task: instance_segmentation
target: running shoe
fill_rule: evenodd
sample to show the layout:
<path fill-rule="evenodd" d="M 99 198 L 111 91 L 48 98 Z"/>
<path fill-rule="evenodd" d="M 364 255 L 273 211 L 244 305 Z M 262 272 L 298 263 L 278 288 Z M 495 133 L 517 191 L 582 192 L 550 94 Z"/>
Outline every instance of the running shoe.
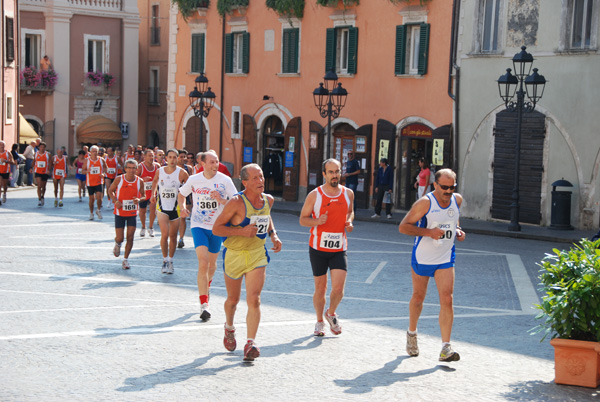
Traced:
<path fill-rule="evenodd" d="M 96 211 L 96 213 L 98 217 L 100 220 L 103 219 L 102 216 L 100 208 L 99 207 Z"/>
<path fill-rule="evenodd" d="M 140 236 L 143 237 L 145 237 L 146 231 L 145 227 L 144 229 L 143 227 L 140 232 Z"/>
<path fill-rule="evenodd" d="M 244 347 L 244 356 L 243 360 L 245 361 L 249 361 L 249 362 L 253 361 L 260 356 L 260 350 L 253 341 L 248 341 Z"/>
<path fill-rule="evenodd" d="M 235 328 L 234 328 L 230 330 L 225 327 L 225 335 L 223 341 L 223 343 L 226 349 L 231 352 L 235 350 L 237 345 L 235 337 Z"/>
<path fill-rule="evenodd" d="M 112 201 L 111 203 L 110 201 L 107 205 L 107 209 L 109 210 L 113 209 Z"/>
<path fill-rule="evenodd" d="M 417 334 L 411 335 L 411 334 L 407 332 L 407 337 L 406 350 L 409 356 L 417 356 L 419 355 L 419 351 L 417 339 Z"/>
<path fill-rule="evenodd" d="M 184 248 L 185 245 L 184 242 L 183 238 L 180 238 L 178 242 L 178 243 L 177 247 L 180 248 Z"/>
<path fill-rule="evenodd" d="M 7 198 L 6 193 L 2 198 L 2 203 L 6 204 L 5 203 L 7 202 Z"/>
<path fill-rule="evenodd" d="M 39 199 L 38 203 L 38 207 L 42 207 L 43 204 L 41 199 Z"/>
<path fill-rule="evenodd" d="M 325 335 L 325 325 L 324 321 L 319 321 L 315 324 L 314 335 L 320 337 L 321 337 Z"/>
<path fill-rule="evenodd" d="M 129 263 L 127 259 L 124 259 L 122 263 L 122 269 L 125 270 L 131 269 L 130 268 L 130 267 Z"/>
<path fill-rule="evenodd" d="M 161 273 L 165 274 L 168 273 L 168 263 L 167 261 L 163 261 L 162 267 L 161 269 Z"/>
<path fill-rule="evenodd" d="M 148 231 L 148 233 L 150 237 L 154 237 L 154 232 L 153 228 L 149 228 Z"/>
<path fill-rule="evenodd" d="M 90 214 L 89 220 L 93 221 L 94 219 L 94 215 L 95 214 L 91 213 Z"/>
<path fill-rule="evenodd" d="M 113 249 L 113 253 L 115 257 L 119 257 L 121 248 L 121 244 L 115 242 L 115 245 Z"/>
<path fill-rule="evenodd" d="M 174 273 L 174 269 L 173 262 L 171 261 L 169 261 L 167 267 L 167 274 L 172 274 Z"/>
<path fill-rule="evenodd" d="M 44 206 L 45 202 L 45 200 L 42 196 L 41 201 L 41 206 Z"/>
<path fill-rule="evenodd" d="M 63 207 L 63 202 L 64 201 L 60 200 L 58 205 L 59 207 Z"/>
<path fill-rule="evenodd" d="M 82 197 L 79 197 L 79 202 L 82 202 Z"/>
<path fill-rule="evenodd" d="M 446 344 L 442 349 L 440 353 L 439 360 L 439 361 L 450 362 L 454 361 L 458 361 L 460 360 L 460 356 L 457 352 L 453 351 L 453 350 L 450 344 Z"/>
<path fill-rule="evenodd" d="M 208 309 L 208 303 L 205 303 L 201 305 L 201 310 L 200 319 L 203 321 L 207 321 L 211 318 L 211 314 Z"/>
<path fill-rule="evenodd" d="M 338 335 L 342 333 L 342 328 L 340 324 L 339 325 L 339 320 L 337 314 L 332 315 L 331 317 L 326 311 L 325 318 L 330 326 L 330 330 L 334 335 Z"/>
<path fill-rule="evenodd" d="M 392 215 L 391 214 L 387 214 L 387 219 L 391 219 L 392 217 Z"/>
<path fill-rule="evenodd" d="M 372 218 L 380 218 L 380 215 L 379 214 L 375 214 L 370 217 Z"/>
<path fill-rule="evenodd" d="M 58 205 L 58 201 L 56 198 L 54 202 L 54 207 L 57 207 Z"/>

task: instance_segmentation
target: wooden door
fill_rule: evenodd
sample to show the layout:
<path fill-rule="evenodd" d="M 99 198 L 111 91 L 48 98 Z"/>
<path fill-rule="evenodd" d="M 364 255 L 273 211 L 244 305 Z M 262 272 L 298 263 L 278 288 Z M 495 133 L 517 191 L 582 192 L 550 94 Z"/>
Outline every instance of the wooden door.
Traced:
<path fill-rule="evenodd" d="M 376 145 L 377 143 L 376 155 L 374 163 L 376 167 L 374 169 L 375 175 L 379 166 L 379 161 L 381 157 L 387 158 L 389 164 L 394 170 L 394 176 L 393 201 L 395 205 L 399 205 L 401 202 L 401 194 L 405 193 L 401 191 L 400 182 L 402 172 L 400 168 L 396 166 L 395 156 L 396 144 L 395 146 L 396 134 L 396 126 L 392 123 L 383 119 L 379 119 L 377 122 Z"/>
<path fill-rule="evenodd" d="M 308 152 L 309 156 L 308 167 L 307 194 L 311 191 L 322 184 L 322 161 L 323 163 L 324 129 L 320 124 L 314 121 L 310 121 L 309 126 L 309 148 Z"/>
<path fill-rule="evenodd" d="M 301 117 L 294 117 L 288 124 L 285 131 L 285 136 L 284 167 L 283 171 L 284 175 L 283 198 L 287 201 L 298 201 L 298 191 L 299 181 L 301 145 L 302 138 L 301 131 Z M 291 160 L 292 166 L 290 167 L 286 166 Z"/>
<path fill-rule="evenodd" d="M 200 130 L 200 118 L 193 116 L 188 121 L 185 128 L 185 144 L 184 146 L 187 151 L 195 155 L 199 152 L 204 151 L 203 146 L 203 141 L 204 135 L 201 135 Z M 203 134 L 205 134 L 205 127 L 203 126 Z"/>
<path fill-rule="evenodd" d="M 368 124 L 358 128 L 355 133 L 355 142 L 357 145 L 355 151 L 355 157 L 359 162 L 361 166 L 361 172 L 358 176 L 358 187 L 355 193 L 355 200 L 357 208 L 365 209 L 369 209 L 369 205 L 372 167 L 371 158 L 372 124 Z M 360 147 L 359 140 L 361 138 L 365 138 L 364 149 Z"/>
<path fill-rule="evenodd" d="M 250 163 L 258 163 L 257 136 L 257 131 L 256 124 L 253 117 L 247 114 L 243 114 L 243 137 L 242 162 L 242 166 L 246 165 Z"/>

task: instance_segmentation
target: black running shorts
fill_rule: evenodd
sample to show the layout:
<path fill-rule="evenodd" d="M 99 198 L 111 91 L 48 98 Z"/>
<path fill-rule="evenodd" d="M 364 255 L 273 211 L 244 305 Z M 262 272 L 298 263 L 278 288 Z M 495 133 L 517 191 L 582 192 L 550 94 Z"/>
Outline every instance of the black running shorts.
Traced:
<path fill-rule="evenodd" d="M 332 270 L 335 269 L 339 269 L 347 271 L 348 264 L 346 251 L 327 252 L 316 250 L 309 246 L 309 255 L 314 277 L 325 275 L 327 274 L 328 268 Z"/>

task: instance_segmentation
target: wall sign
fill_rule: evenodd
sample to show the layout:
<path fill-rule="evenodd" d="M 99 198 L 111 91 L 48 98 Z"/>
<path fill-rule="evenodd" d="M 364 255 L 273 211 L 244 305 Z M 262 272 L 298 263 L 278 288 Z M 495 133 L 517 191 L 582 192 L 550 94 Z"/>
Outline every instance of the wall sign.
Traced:
<path fill-rule="evenodd" d="M 252 163 L 253 159 L 252 161 L 253 148 L 251 147 L 244 147 L 243 160 L 244 163 Z"/>
<path fill-rule="evenodd" d="M 294 152 L 286 151 L 285 156 L 285 165 L 286 169 L 288 166 L 289 168 L 293 167 L 294 157 Z"/>
<path fill-rule="evenodd" d="M 404 137 L 432 138 L 432 129 L 427 126 L 423 124 L 417 123 L 408 125 L 401 130 L 401 136 Z"/>
<path fill-rule="evenodd" d="M 379 156 L 377 162 L 378 164 L 382 158 L 388 158 L 389 150 L 389 140 L 381 140 L 379 145 Z M 390 161 L 387 162 L 390 163 Z"/>
<path fill-rule="evenodd" d="M 444 162 L 443 163 L 443 158 L 444 140 L 442 139 L 434 139 L 433 143 L 432 158 L 432 163 L 437 166 L 442 166 Z"/>

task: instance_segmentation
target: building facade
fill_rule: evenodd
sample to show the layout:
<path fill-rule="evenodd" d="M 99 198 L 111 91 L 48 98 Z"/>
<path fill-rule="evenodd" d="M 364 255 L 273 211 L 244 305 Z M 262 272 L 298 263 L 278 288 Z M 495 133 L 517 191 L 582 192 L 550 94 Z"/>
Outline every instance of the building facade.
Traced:
<path fill-rule="evenodd" d="M 52 150 L 64 146 L 71 155 L 84 144 L 101 143 L 105 145 L 121 145 L 122 141 L 137 142 L 138 110 L 138 36 L 140 20 L 136 0 L 117 0 L 105 1 L 83 0 L 20 0 L 20 13 L 21 73 L 21 95 L 22 113 Z M 114 122 L 114 126 L 108 130 L 95 131 L 87 124 L 82 125 L 87 119 L 100 115 Z M 80 126 L 88 129 L 77 130 Z"/>
<path fill-rule="evenodd" d="M 171 5 L 171 0 L 138 0 L 138 6 L 140 15 L 139 48 L 139 107 L 138 130 L 138 144 L 148 145 L 152 147 L 157 146 L 164 148 L 166 143 L 166 126 L 168 61 L 169 37 L 169 16 Z"/>
<path fill-rule="evenodd" d="M 233 164 L 235 176 L 244 164 L 254 162 L 261 164 L 266 176 L 266 191 L 287 200 L 302 200 L 308 191 L 321 183 L 321 163 L 326 157 L 328 139 L 327 118 L 321 117 L 313 101 L 313 92 L 329 69 L 334 68 L 340 82 L 349 94 L 344 108 L 331 122 L 331 156 L 345 162 L 349 150 L 354 152 L 362 167 L 356 198 L 359 207 L 369 208 L 373 189 L 373 176 L 380 158 L 387 157 L 395 172 L 394 204 L 399 208 L 408 208 L 415 199 L 414 181 L 419 157 L 433 157 L 434 140 L 439 147 L 438 163 L 448 166 L 452 161 L 452 101 L 447 92 L 452 3 L 440 1 L 426 2 L 362 2 L 358 5 L 324 7 L 316 4 L 316 0 L 306 0 L 302 18 L 280 16 L 261 1 L 253 2 L 222 17 L 217 12 L 217 1 L 206 2 L 184 22 L 176 6 L 172 9 L 170 25 L 167 144 L 195 152 L 214 148 L 224 161 Z M 188 95 L 194 88 L 194 80 L 204 72 L 216 97 L 215 106 L 203 123 L 193 113 Z"/>
<path fill-rule="evenodd" d="M 548 81 L 542 98 L 531 113 L 524 113 L 520 157 L 520 222 L 552 226 L 553 183 L 563 178 L 572 184 L 572 188 L 558 187 L 556 191 L 572 191 L 570 221 L 573 226 L 582 229 L 597 228 L 599 223 L 599 201 L 600 139 L 598 126 L 594 120 L 600 96 L 595 89 L 600 82 L 600 56 L 598 52 L 598 29 L 600 5 L 598 0 L 523 1 L 515 0 L 464 0 L 458 2 L 456 73 L 461 75 L 456 90 L 460 100 L 456 106 L 459 125 L 458 166 L 461 192 L 466 201 L 460 213 L 478 219 L 509 219 L 512 189 L 514 185 L 516 130 L 517 113 L 508 112 L 499 95 L 497 81 L 507 68 L 513 68 L 512 58 L 524 45 L 534 58 L 533 65 Z"/>
<path fill-rule="evenodd" d="M 18 33 L 18 5 L 17 0 L 2 0 L 2 21 L 0 22 L 2 35 L 2 48 L 0 51 L 0 57 L 2 62 L 0 86 L 1 104 L 0 114 L 2 131 L 0 139 L 5 141 L 8 150 L 10 150 L 12 145 L 18 142 L 19 122 L 18 108 L 19 102 L 19 71 L 18 67 L 19 63 L 18 56 L 19 52 Z"/>

